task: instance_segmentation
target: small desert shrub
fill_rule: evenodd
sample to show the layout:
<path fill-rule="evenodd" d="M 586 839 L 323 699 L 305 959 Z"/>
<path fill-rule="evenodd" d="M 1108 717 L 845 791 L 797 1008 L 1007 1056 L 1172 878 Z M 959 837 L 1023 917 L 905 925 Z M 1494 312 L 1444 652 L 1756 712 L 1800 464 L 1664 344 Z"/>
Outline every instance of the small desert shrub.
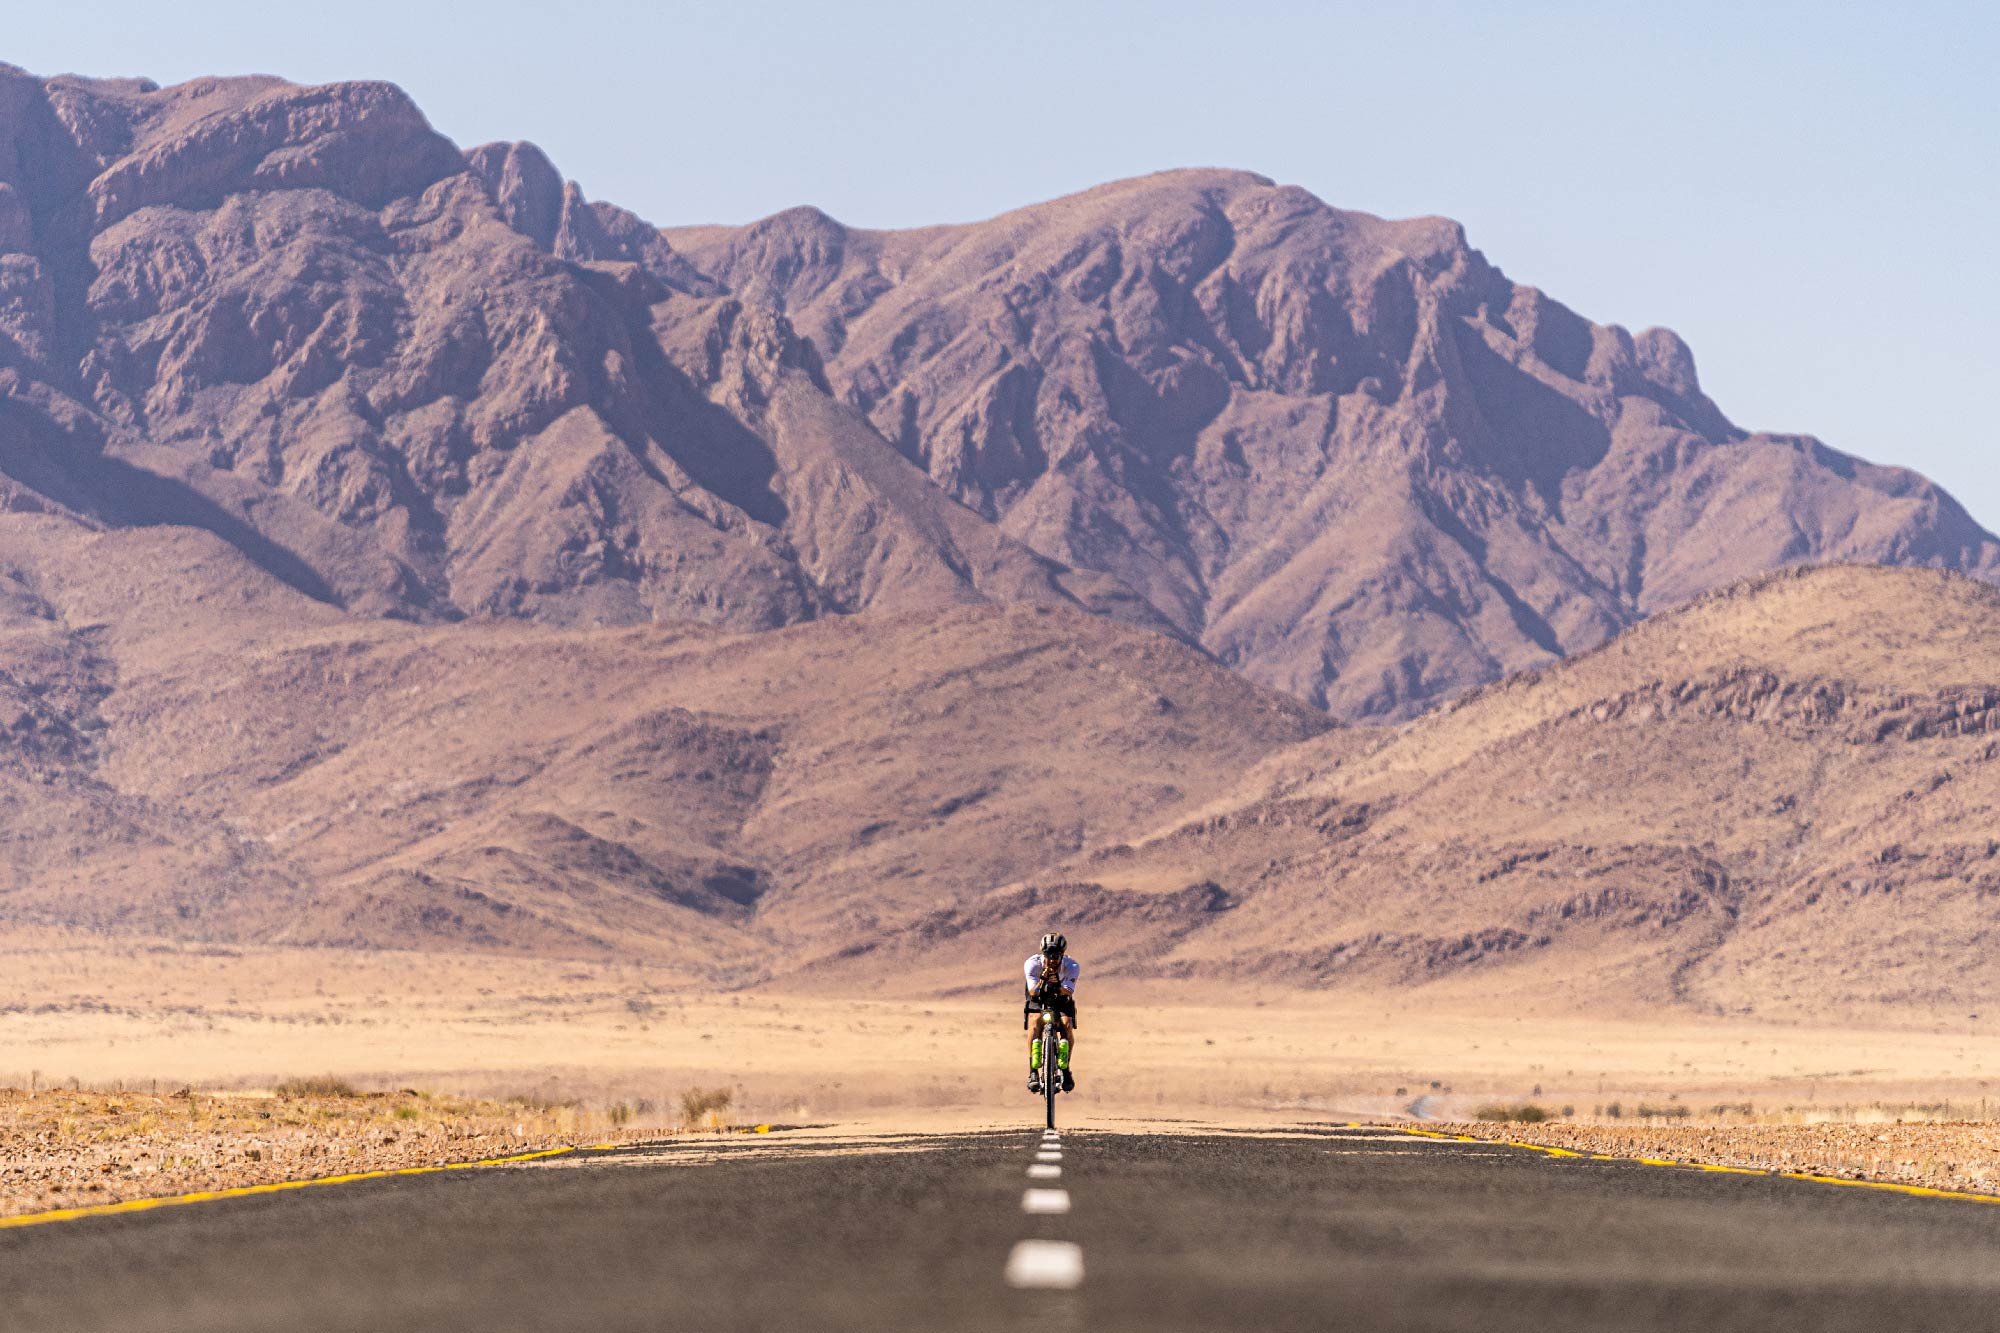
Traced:
<path fill-rule="evenodd" d="M 684 1123 L 696 1123 L 712 1112 L 718 1113 L 727 1109 L 733 1101 L 733 1093 L 731 1089 L 725 1087 L 711 1089 L 691 1088 L 681 1094 L 680 1102 Z"/>
<path fill-rule="evenodd" d="M 549 1097 L 538 1094 L 521 1094 L 507 1098 L 507 1104 L 542 1114 L 552 1114 L 560 1111 L 573 1110 L 580 1104 L 576 1099 L 562 1099 Z"/>
<path fill-rule="evenodd" d="M 353 1098 L 362 1096 L 351 1083 L 332 1074 L 307 1077 L 295 1077 L 279 1083 L 275 1090 L 281 1097 L 330 1097 Z"/>
<path fill-rule="evenodd" d="M 615 1127 L 622 1127 L 631 1120 L 633 1112 L 631 1106 L 625 1102 L 621 1101 L 612 1104 L 607 1107 L 607 1116 L 611 1124 Z"/>
<path fill-rule="evenodd" d="M 407 1121 L 418 1119 L 420 1113 L 416 1107 L 407 1104 L 397 1106 L 394 1111 L 394 1119 Z"/>
<path fill-rule="evenodd" d="M 1550 1119 L 1550 1111 L 1535 1103 L 1525 1103 L 1518 1105 L 1491 1104 L 1479 1107 L 1474 1113 L 1479 1121 L 1537 1123 Z"/>
<path fill-rule="evenodd" d="M 1683 1119 L 1690 1116 L 1691 1108 L 1684 1104 L 1655 1105 L 1642 1103 L 1637 1109 L 1636 1114 L 1643 1118 L 1658 1118 Z"/>

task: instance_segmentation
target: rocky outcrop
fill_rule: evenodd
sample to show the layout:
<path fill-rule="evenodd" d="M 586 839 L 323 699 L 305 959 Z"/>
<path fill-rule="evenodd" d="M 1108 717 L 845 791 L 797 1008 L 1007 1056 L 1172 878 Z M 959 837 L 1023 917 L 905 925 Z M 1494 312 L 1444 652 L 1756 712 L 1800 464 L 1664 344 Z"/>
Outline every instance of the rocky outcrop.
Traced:
<path fill-rule="evenodd" d="M 14 70 L 0 76 L 0 276 L 0 486 L 8 508 L 61 512 L 98 526 L 172 524 L 205 528 L 313 598 L 361 614 L 450 620 L 470 614 L 609 624 L 680 618 L 759 629 L 862 608 L 1026 598 L 1121 609 L 1112 580 L 1070 572 L 1003 535 L 931 485 L 855 414 L 832 400 L 812 348 L 772 311 L 745 312 L 638 217 L 583 197 L 532 144 L 489 145 L 461 155 L 398 89 L 378 83 L 302 88 L 267 79 L 203 80 L 164 90 L 145 82 L 38 81 Z M 706 340 L 698 359 L 675 352 Z"/>

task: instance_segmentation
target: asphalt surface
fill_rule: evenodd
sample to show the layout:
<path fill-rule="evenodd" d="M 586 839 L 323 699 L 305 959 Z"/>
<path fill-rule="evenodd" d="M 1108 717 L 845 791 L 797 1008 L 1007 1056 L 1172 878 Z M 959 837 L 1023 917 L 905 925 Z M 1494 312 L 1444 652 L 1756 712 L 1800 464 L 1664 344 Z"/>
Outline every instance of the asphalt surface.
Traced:
<path fill-rule="evenodd" d="M 1289 1137 L 1065 1131 L 1055 1177 L 1027 1178 L 1043 1144 L 1041 1130 L 853 1144 L 758 1139 L 616 1150 L 535 1165 L 366 1182 L 0 1232 L 0 1325 L 10 1329 L 230 1330 L 247 1329 L 1078 1329 L 1534 1329 L 1854 1330 L 2000 1328 L 2000 1207 L 1785 1180 L 1546 1156 L 1521 1149 L 1316 1125 Z M 1074 1288 L 1013 1288 L 1004 1274 L 1021 1240 L 1071 1242 L 1014 1275 L 1054 1274 L 1080 1254 L 1082 1278 Z M 1068 1213 L 1024 1213 L 1028 1188 L 1065 1193 Z"/>

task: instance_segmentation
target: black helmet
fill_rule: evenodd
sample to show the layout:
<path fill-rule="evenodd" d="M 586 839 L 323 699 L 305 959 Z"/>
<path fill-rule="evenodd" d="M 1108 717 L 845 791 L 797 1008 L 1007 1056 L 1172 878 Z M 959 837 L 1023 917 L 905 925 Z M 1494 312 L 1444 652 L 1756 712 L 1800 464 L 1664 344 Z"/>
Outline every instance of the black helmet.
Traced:
<path fill-rule="evenodd" d="M 1066 938 L 1060 933 L 1052 933 L 1044 934 L 1041 941 L 1040 951 L 1044 956 L 1057 957 L 1063 955 L 1066 950 Z"/>

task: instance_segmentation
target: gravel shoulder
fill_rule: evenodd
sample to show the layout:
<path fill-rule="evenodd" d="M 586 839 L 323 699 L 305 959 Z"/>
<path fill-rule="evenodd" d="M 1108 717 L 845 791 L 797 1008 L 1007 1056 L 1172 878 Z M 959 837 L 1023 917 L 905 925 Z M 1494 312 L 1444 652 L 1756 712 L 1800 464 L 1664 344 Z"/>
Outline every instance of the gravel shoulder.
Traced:
<path fill-rule="evenodd" d="M 1739 1125 L 1609 1125 L 1562 1122 L 1471 1122 L 1427 1124 L 1425 1128 L 1492 1141 L 1509 1141 L 1626 1158 L 1645 1158 L 1877 1181 L 1959 1191 L 2000 1194 L 2000 1124 L 1961 1121 Z"/>

